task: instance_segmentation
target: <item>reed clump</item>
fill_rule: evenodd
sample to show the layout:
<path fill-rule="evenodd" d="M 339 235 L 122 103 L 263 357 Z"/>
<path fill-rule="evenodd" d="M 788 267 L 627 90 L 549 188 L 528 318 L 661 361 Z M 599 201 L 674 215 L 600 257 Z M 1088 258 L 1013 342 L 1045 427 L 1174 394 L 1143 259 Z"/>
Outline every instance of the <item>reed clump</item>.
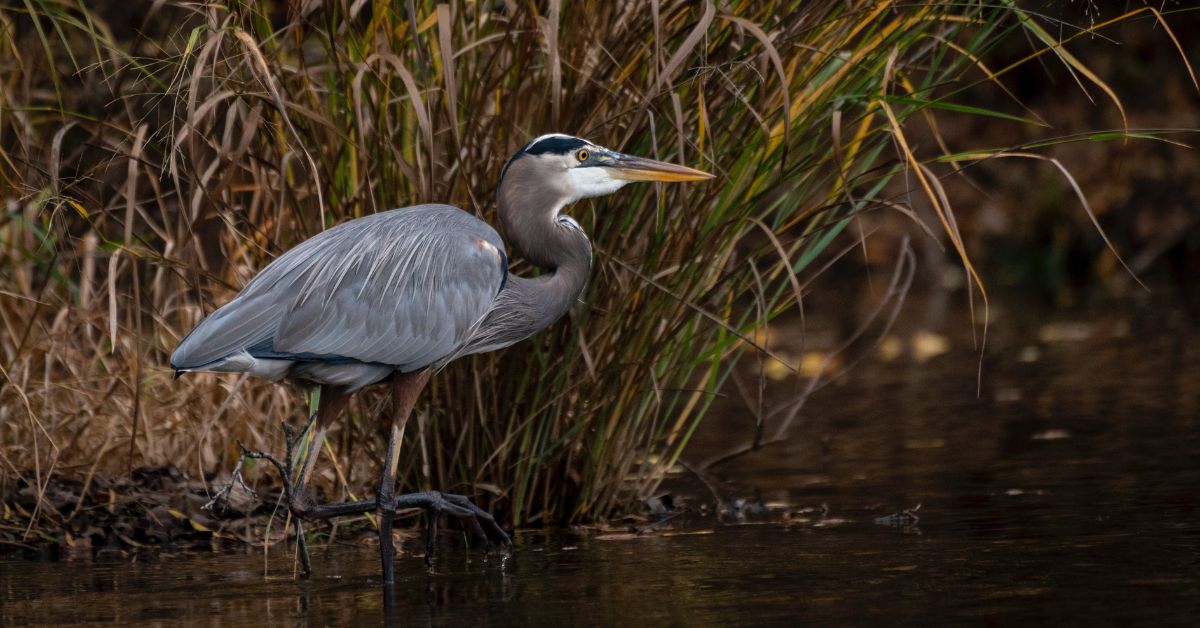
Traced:
<path fill-rule="evenodd" d="M 746 2 L 481 2 L 153 3 L 148 13 L 69 0 L 29 1 L 0 8 L 0 379 L 0 493 L 43 490 L 55 477 L 115 476 L 145 465 L 173 464 L 194 478 L 213 478 L 235 466 L 237 440 L 281 451 L 280 421 L 301 422 L 308 411 L 293 389 L 231 375 L 199 374 L 172 381 L 167 357 L 183 335 L 278 254 L 333 223 L 388 208 L 423 202 L 450 202 L 492 220 L 494 184 L 504 160 L 531 136 L 561 130 L 631 153 L 686 163 L 719 175 L 708 185 L 633 189 L 571 210 L 596 244 L 595 278 L 570 318 L 511 350 L 460 360 L 436 376 L 404 445 L 403 488 L 431 487 L 466 493 L 514 525 L 598 518 L 621 512 L 653 489 L 678 457 L 736 363 L 775 316 L 799 308 L 810 281 L 855 238 L 846 228 L 861 211 L 913 211 L 883 190 L 902 176 L 928 201 L 932 225 L 965 264 L 977 299 L 984 297 L 937 179 L 955 167 L 1025 149 L 963 151 L 906 141 L 908 125 L 946 115 L 985 115 L 1040 133 L 1043 129 L 1015 101 L 987 110 L 958 104 L 963 91 L 1002 84 L 1008 68 L 987 65 L 988 52 L 1014 37 L 1032 42 L 1025 64 L 1053 56 L 1121 108 L 1114 94 L 1067 50 L 1109 23 L 1060 28 L 1011 4 L 866 0 Z M 353 402 L 350 420 L 333 433 L 319 484 L 329 499 L 370 494 L 384 444 L 382 395 L 367 393 Z M 56 529 L 67 515 L 51 508 L 22 514 L 32 527 Z M 1119 18 L 1166 26 L 1154 9 L 1137 9 Z"/>

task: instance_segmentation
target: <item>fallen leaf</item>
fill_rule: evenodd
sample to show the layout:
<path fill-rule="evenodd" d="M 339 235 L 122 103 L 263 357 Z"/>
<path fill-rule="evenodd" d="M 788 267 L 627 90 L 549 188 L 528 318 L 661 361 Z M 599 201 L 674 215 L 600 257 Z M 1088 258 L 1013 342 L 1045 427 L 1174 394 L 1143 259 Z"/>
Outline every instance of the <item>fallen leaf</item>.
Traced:
<path fill-rule="evenodd" d="M 889 362 L 894 360 L 902 355 L 904 351 L 903 343 L 900 338 L 893 335 L 886 335 L 880 342 L 876 352 L 878 359 L 884 362 Z"/>
<path fill-rule="evenodd" d="M 1055 322 L 1043 325 L 1039 331 L 1039 340 L 1047 343 L 1080 341 L 1089 339 L 1093 334 L 1092 324 L 1080 322 Z"/>
<path fill-rule="evenodd" d="M 923 363 L 937 356 L 948 352 L 950 348 L 949 340 L 944 336 L 926 331 L 919 331 L 911 338 L 911 349 L 913 357 L 918 363 Z"/>
<path fill-rule="evenodd" d="M 1011 387 L 1006 388 L 1001 388 L 996 391 L 995 398 L 997 402 L 1013 402 L 1021 400 L 1023 396 L 1022 392 L 1019 388 Z"/>
<path fill-rule="evenodd" d="M 772 380 L 778 381 L 786 379 L 792 375 L 791 369 L 777 360 L 772 359 L 765 361 L 763 367 L 763 372 L 766 377 Z"/>
<path fill-rule="evenodd" d="M 807 351 L 801 358 L 799 371 L 801 376 L 808 378 L 816 377 L 824 372 L 830 372 L 835 371 L 840 367 L 839 362 L 836 356 L 830 357 L 825 351 Z"/>
<path fill-rule="evenodd" d="M 1050 429 L 1033 434 L 1031 438 L 1033 440 L 1056 440 L 1067 439 L 1071 437 L 1071 435 L 1069 431 L 1062 429 Z"/>

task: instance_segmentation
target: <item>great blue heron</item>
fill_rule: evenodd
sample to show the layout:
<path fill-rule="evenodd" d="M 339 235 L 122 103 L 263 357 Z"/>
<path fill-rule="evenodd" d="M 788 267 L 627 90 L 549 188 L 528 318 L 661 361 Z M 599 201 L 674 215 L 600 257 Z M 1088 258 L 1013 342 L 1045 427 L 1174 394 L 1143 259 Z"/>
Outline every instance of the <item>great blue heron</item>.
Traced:
<path fill-rule="evenodd" d="M 347 221 L 306 240 L 268 264 L 232 301 L 212 313 L 184 338 L 170 359 L 176 374 L 191 371 L 245 372 L 274 380 L 289 379 L 322 387 L 312 437 L 295 483 L 284 477 L 291 513 L 305 520 L 377 511 L 384 581 L 393 582 L 392 521 L 397 508 L 425 508 L 431 529 L 439 514 L 457 517 L 490 542 L 509 543 L 508 537 L 491 516 L 462 496 L 431 492 L 394 496 L 399 447 L 408 416 L 431 373 L 457 357 L 511 346 L 548 326 L 569 310 L 586 285 L 592 261 L 592 246 L 578 223 L 560 210 L 579 199 L 613 193 L 631 181 L 692 181 L 711 178 L 711 174 L 674 164 L 625 155 L 572 136 L 555 134 L 540 136 L 515 153 L 502 170 L 496 197 L 499 219 L 508 238 L 530 262 L 549 272 L 530 278 L 510 274 L 504 243 L 492 226 L 454 206 L 430 204 L 397 209 Z M 317 505 L 308 494 L 306 486 L 330 425 L 357 389 L 391 379 L 394 412 L 387 453 L 376 500 Z"/>

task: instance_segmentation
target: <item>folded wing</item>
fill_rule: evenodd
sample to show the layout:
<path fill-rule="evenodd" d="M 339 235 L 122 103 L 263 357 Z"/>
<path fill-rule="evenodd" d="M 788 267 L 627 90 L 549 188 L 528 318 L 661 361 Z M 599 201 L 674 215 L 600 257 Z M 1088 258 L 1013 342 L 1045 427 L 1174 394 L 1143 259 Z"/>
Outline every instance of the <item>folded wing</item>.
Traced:
<path fill-rule="evenodd" d="M 245 287 L 238 297 L 205 319 L 180 345 L 171 359 L 175 369 L 199 369 L 243 352 L 262 360 L 349 361 L 388 365 L 405 372 L 439 364 L 467 340 L 475 325 L 485 316 L 505 282 L 507 262 L 500 237 L 488 224 L 455 208 L 442 205 L 424 205 L 385 212 L 347 222 L 311 238 L 276 259 Z"/>

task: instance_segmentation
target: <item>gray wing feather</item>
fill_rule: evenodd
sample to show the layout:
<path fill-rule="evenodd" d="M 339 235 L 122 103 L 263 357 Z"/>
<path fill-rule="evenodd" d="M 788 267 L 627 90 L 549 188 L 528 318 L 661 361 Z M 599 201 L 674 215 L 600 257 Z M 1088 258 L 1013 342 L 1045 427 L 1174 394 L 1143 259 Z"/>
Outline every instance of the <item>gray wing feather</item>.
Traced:
<path fill-rule="evenodd" d="M 501 239 L 488 224 L 456 208 L 440 205 L 423 205 L 384 212 L 344 223 L 307 240 L 275 260 L 245 287 L 236 299 L 202 322 L 182 343 L 171 360 L 176 369 L 207 364 L 243 350 L 266 357 L 342 358 L 391 365 L 405 372 L 434 364 L 452 355 L 488 311 L 504 283 L 507 272 Z"/>

